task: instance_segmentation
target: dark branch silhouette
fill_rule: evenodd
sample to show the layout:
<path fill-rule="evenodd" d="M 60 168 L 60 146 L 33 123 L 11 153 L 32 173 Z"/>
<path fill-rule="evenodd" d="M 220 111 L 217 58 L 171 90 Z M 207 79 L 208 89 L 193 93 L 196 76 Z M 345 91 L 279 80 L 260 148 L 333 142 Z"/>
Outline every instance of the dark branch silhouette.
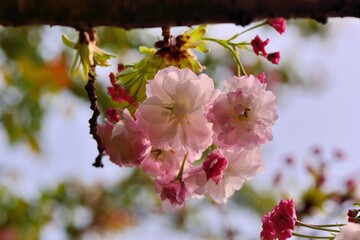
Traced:
<path fill-rule="evenodd" d="M 85 84 L 85 89 L 87 93 L 90 104 L 90 109 L 94 111 L 89 121 L 90 134 L 91 134 L 97 143 L 98 155 L 95 160 L 92 166 L 99 167 L 103 167 L 102 158 L 104 153 L 104 149 L 101 145 L 101 140 L 97 132 L 97 125 L 98 127 L 97 119 L 100 114 L 100 110 L 98 104 L 96 92 L 96 75 L 95 66 L 91 66 L 92 71 L 88 73 L 88 80 L 86 86 Z M 85 44 L 85 43 L 89 44 L 89 42 L 97 42 L 97 36 L 95 28 L 93 28 L 84 30 L 84 29 L 79 30 L 79 39 L 80 43 Z"/>
<path fill-rule="evenodd" d="M 360 0 L 302 0 L 298 1 L 286 0 L 173 0 L 169 1 L 159 0 L 75 0 L 55 0 L 51 1 L 31 0 L 16 1 L 12 0 L 0 0 L 0 25 L 7 26 L 42 25 L 58 25 L 82 28 L 101 26 L 114 26 L 128 29 L 167 26 L 187 26 L 205 23 L 233 23 L 241 25 L 246 25 L 255 20 L 278 17 L 291 18 L 312 18 L 320 22 L 325 23 L 328 17 L 360 17 Z"/>

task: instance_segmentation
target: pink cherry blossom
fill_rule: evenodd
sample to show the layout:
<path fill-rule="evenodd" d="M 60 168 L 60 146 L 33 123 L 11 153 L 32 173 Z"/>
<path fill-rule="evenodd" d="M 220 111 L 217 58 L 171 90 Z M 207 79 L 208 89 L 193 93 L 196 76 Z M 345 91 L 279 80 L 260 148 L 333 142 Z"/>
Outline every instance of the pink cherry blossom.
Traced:
<path fill-rule="evenodd" d="M 261 83 L 265 83 L 266 75 L 264 72 L 262 72 L 256 76 L 257 80 L 258 78 Z"/>
<path fill-rule="evenodd" d="M 105 148 L 105 150 L 106 154 L 110 155 L 112 152 L 116 152 L 115 148 L 113 147 L 112 140 L 112 131 L 114 127 L 114 125 L 111 121 L 107 121 L 107 120 L 103 123 L 98 125 L 97 128 L 97 133 L 101 141 L 101 147 Z"/>
<path fill-rule="evenodd" d="M 187 198 L 187 194 L 188 192 L 185 186 L 185 183 L 181 180 L 175 180 L 169 183 L 168 182 L 164 182 L 157 180 L 155 180 L 155 188 L 157 192 L 160 192 L 161 200 L 165 201 L 166 200 L 170 201 L 171 205 L 176 205 L 183 206 Z"/>
<path fill-rule="evenodd" d="M 274 28 L 275 30 L 281 34 L 283 34 L 285 32 L 286 28 L 286 20 L 283 18 L 276 18 L 272 19 L 269 19 L 267 22 L 270 26 Z"/>
<path fill-rule="evenodd" d="M 151 147 L 149 140 L 145 138 L 143 134 L 139 129 L 137 123 L 131 116 L 128 110 L 124 110 L 123 119 L 114 125 L 108 122 L 98 126 L 98 133 L 101 140 L 102 145 L 105 149 L 105 153 L 110 156 L 110 160 L 114 163 L 120 166 L 131 166 L 135 165 L 140 166 L 148 157 L 150 155 Z"/>
<path fill-rule="evenodd" d="M 251 75 L 240 77 L 231 77 L 225 80 L 223 84 L 223 93 L 218 96 L 215 100 L 207 115 L 208 120 L 213 123 L 214 139 L 214 143 L 224 148 L 229 148 L 233 146 L 242 147 L 249 149 L 268 142 L 272 139 L 272 133 L 271 128 L 275 121 L 278 117 L 276 113 L 276 98 L 272 92 L 265 90 L 266 85 L 261 83 L 260 80 Z"/>
<path fill-rule="evenodd" d="M 201 152 L 207 148 L 212 142 L 212 124 L 208 122 L 205 116 L 206 107 L 211 104 L 214 92 L 213 80 L 204 74 L 198 76 L 189 69 L 180 69 L 173 67 L 169 67 L 159 71 L 156 75 L 154 79 L 149 81 L 146 88 L 147 99 L 139 107 L 137 115 L 139 118 L 139 123 L 147 134 L 154 148 L 156 148 L 167 151 L 171 149 L 189 151 Z"/>
<path fill-rule="evenodd" d="M 205 166 L 193 170 L 184 181 L 187 183 L 189 191 L 195 194 L 200 195 L 208 194 L 212 199 L 218 203 L 225 203 L 229 197 L 233 195 L 235 191 L 240 189 L 245 181 L 249 180 L 264 169 L 261 152 L 260 148 L 255 148 L 251 150 L 238 149 L 235 151 L 231 150 L 217 149 L 213 151 L 213 155 L 206 161 L 213 161 L 214 158 L 221 159 L 223 158 L 227 160 L 221 160 L 220 168 L 216 170 L 221 177 L 212 178 L 208 178 Z M 224 166 L 225 161 L 229 162 L 224 170 L 220 169 Z"/>
<path fill-rule="evenodd" d="M 218 203 L 225 203 L 229 197 L 233 195 L 236 190 L 240 190 L 244 182 L 249 180 L 258 173 L 264 169 L 261 151 L 258 147 L 254 149 L 249 151 L 241 150 L 235 151 L 223 150 L 219 150 L 218 154 L 219 153 L 225 157 L 228 161 L 228 167 L 223 171 L 223 176 L 220 182 L 208 181 L 206 185 L 206 190 L 209 195 L 213 199 Z"/>
<path fill-rule="evenodd" d="M 335 240 L 360 240 L 360 224 L 351 222 L 346 225 L 347 226 L 342 227 L 341 231 L 335 238 Z"/>
<path fill-rule="evenodd" d="M 274 228 L 274 224 L 271 220 L 271 212 L 268 213 L 262 216 L 262 230 L 260 234 L 260 238 L 263 240 L 275 240 L 276 238 L 276 234 Z"/>
<path fill-rule="evenodd" d="M 279 204 L 270 212 L 266 214 L 262 217 L 263 226 L 262 227 L 262 231 L 260 234 L 261 240 L 274 240 L 278 239 L 281 240 L 285 240 L 291 237 L 296 223 L 296 214 L 293 199 L 287 200 L 281 200 Z"/>
<path fill-rule="evenodd" d="M 142 170 L 149 175 L 154 177 L 154 178 L 162 181 L 163 182 L 169 182 L 173 180 L 178 174 L 181 167 L 182 162 L 186 153 L 179 151 L 172 150 L 168 151 L 158 149 L 154 149 L 151 153 L 147 160 L 141 167 Z M 188 155 L 184 168 L 187 169 L 190 164 L 191 159 Z"/>
<path fill-rule="evenodd" d="M 254 39 L 251 41 L 251 45 L 255 54 L 258 55 L 260 54 L 258 53 L 262 53 L 262 54 L 265 58 L 268 55 L 265 49 L 265 47 L 269 42 L 271 40 L 267 39 L 264 41 L 262 41 L 260 37 L 257 34 Z"/>
<path fill-rule="evenodd" d="M 284 200 L 280 201 L 279 205 L 275 206 L 274 210 L 271 213 L 270 219 L 274 222 L 274 228 L 278 236 L 281 238 L 280 236 L 289 238 L 291 236 L 296 224 L 296 214 L 294 205 L 294 201 L 291 199 L 287 200 Z"/>

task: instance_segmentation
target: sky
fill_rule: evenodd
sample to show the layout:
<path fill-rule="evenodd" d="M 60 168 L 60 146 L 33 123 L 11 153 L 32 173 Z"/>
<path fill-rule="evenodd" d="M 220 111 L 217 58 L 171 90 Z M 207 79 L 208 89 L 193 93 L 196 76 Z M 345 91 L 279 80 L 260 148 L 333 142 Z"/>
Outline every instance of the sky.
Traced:
<path fill-rule="evenodd" d="M 360 106 L 360 78 L 359 71 L 360 65 L 358 59 L 360 55 L 360 23 L 358 19 L 347 18 L 343 19 L 336 18 L 330 21 L 327 26 L 331 37 L 325 40 L 318 37 L 311 37 L 305 40 L 299 36 L 299 30 L 290 28 L 284 35 L 279 36 L 276 32 L 266 31 L 258 32 L 270 38 L 269 50 L 281 52 L 282 62 L 291 61 L 303 78 L 320 83 L 320 87 L 310 91 L 300 88 L 292 89 L 283 87 L 280 91 L 278 113 L 279 117 L 273 129 L 273 141 L 264 148 L 264 160 L 268 169 L 254 179 L 254 183 L 261 185 L 282 164 L 281 159 L 290 154 L 301 161 L 309 154 L 309 150 L 314 146 L 321 146 L 329 156 L 334 149 L 340 149 L 346 152 L 347 158 L 346 162 L 339 164 L 337 168 L 333 170 L 335 185 L 336 177 L 353 176 L 357 178 L 360 166 L 358 159 L 360 155 Z M 58 181 L 69 179 L 80 179 L 86 184 L 91 185 L 95 182 L 101 184 L 108 185 L 129 174 L 129 170 L 119 168 L 109 162 L 105 162 L 105 168 L 99 169 L 92 167 L 93 160 L 97 153 L 95 142 L 90 135 L 87 122 L 91 114 L 88 104 L 73 97 L 69 93 L 63 92 L 56 97 L 47 99 L 51 102 L 51 107 L 46 116 L 41 136 L 44 152 L 40 155 L 35 155 L 24 146 L 10 147 L 6 142 L 4 131 L 0 131 L 0 151 L 2 155 L 0 159 L 0 180 L 6 186 L 11 186 L 12 191 L 26 198 L 36 198 L 39 188 L 55 186 Z M 210 27 L 210 33 L 218 34 L 222 38 L 227 38 L 238 32 L 242 28 L 227 24 Z M 124 233 L 124 239 L 137 239 L 139 232 L 132 229 Z M 61 45 L 60 36 L 54 35 L 55 42 Z M 144 228 L 155 229 L 153 225 L 146 222 Z M 110 70 L 105 70 L 102 74 L 106 76 Z M 178 238 L 172 239 L 189 239 L 185 236 Z M 163 220 L 157 220 L 161 226 Z M 154 31 L 160 33 L 159 29 Z"/>

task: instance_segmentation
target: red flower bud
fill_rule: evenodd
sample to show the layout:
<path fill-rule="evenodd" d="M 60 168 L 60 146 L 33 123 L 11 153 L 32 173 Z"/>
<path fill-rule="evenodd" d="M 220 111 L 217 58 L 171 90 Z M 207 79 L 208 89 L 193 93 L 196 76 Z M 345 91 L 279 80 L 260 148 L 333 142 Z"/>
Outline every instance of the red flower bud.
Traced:
<path fill-rule="evenodd" d="M 270 26 L 274 28 L 275 30 L 281 34 L 285 32 L 286 28 L 286 20 L 283 18 L 275 18 L 273 19 L 269 19 L 267 22 Z"/>
<path fill-rule="evenodd" d="M 251 45 L 253 48 L 254 53 L 257 55 L 259 55 L 260 51 L 262 53 L 264 57 L 267 57 L 268 55 L 265 49 L 265 46 L 269 43 L 269 39 L 267 39 L 264 41 L 263 42 L 257 34 L 254 39 L 251 41 Z"/>
<path fill-rule="evenodd" d="M 278 64 L 280 60 L 280 52 L 276 52 L 268 54 L 267 59 L 274 64 Z"/>

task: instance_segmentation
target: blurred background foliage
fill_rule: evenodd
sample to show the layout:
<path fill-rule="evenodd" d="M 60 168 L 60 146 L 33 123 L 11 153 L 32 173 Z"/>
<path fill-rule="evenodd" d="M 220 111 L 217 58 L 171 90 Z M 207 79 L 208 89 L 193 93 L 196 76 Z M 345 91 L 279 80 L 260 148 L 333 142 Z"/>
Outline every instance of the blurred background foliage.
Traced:
<path fill-rule="evenodd" d="M 358 200 L 356 194 L 356 184 L 350 179 L 345 181 L 346 191 L 330 190 L 324 187 L 326 176 L 326 163 L 319 152 L 313 151 L 312 156 L 318 159 L 307 165 L 300 162 L 294 163 L 288 159 L 284 159 L 287 170 L 281 169 L 274 176 L 274 181 L 272 190 L 258 189 L 250 183 L 232 197 L 226 206 L 219 206 L 209 201 L 192 201 L 184 208 L 174 211 L 161 203 L 158 195 L 154 193 L 151 179 L 138 170 L 133 170 L 130 175 L 113 185 L 89 186 L 80 181 L 61 182 L 55 188 L 42 190 L 37 199 L 25 199 L 13 193 L 6 185 L 0 184 L 0 240 L 21 239 L 40 239 L 43 232 L 54 224 L 61 225 L 65 235 L 64 239 L 112 239 L 108 233 L 115 233 L 130 226 L 134 226 L 144 219 L 155 215 L 165 217 L 175 231 L 184 231 L 193 235 L 195 239 L 242 239 L 240 230 L 232 228 L 225 223 L 221 223 L 220 231 L 214 231 L 211 225 L 203 224 L 202 214 L 214 209 L 220 215 L 225 216 L 230 209 L 245 208 L 259 216 L 272 208 L 281 197 L 289 197 L 288 190 L 282 184 L 285 172 L 291 172 L 294 164 L 299 164 L 302 169 L 312 180 L 300 190 L 299 214 L 300 218 L 309 216 L 317 211 L 324 211 L 324 207 L 329 202 L 333 202 L 337 207 L 345 202 Z M 66 92 L 86 102 L 85 82 L 80 79 L 73 79 L 67 72 L 75 54 L 62 45 L 52 45 L 53 37 L 64 33 L 76 40 L 76 32 L 72 29 L 56 27 L 40 27 L 6 28 L 1 27 L 0 32 L 0 111 L 1 127 L 6 134 L 8 142 L 14 146 L 24 144 L 39 155 L 44 150 L 39 139 L 45 114 L 48 109 L 52 107 L 48 100 L 62 92 Z M 104 27 L 98 29 L 101 48 L 120 56 L 116 61 L 127 64 L 139 59 L 138 48 L 141 44 L 151 48 L 161 35 L 159 30 L 153 31 L 137 30 L 133 31 Z M 281 86 L 300 87 L 306 91 L 316 88 L 316 84 L 303 79 L 291 62 L 283 62 L 280 67 L 275 67 L 263 60 L 246 53 L 242 59 L 247 70 L 255 75 L 263 72 L 267 73 L 268 87 L 281 95 Z M 216 78 L 235 71 L 236 67 L 234 62 L 224 50 L 211 46 L 215 49 L 209 54 L 200 54 L 198 58 L 206 68 L 205 73 Z M 327 28 L 311 20 L 290 21 L 288 26 L 297 29 L 305 39 L 315 36 L 327 38 Z M 105 91 L 110 82 L 107 77 L 101 76 L 98 82 L 97 92 L 102 112 L 115 105 Z M 341 160 L 338 154 L 334 159 Z M 89 159 L 89 165 L 94 160 Z"/>

